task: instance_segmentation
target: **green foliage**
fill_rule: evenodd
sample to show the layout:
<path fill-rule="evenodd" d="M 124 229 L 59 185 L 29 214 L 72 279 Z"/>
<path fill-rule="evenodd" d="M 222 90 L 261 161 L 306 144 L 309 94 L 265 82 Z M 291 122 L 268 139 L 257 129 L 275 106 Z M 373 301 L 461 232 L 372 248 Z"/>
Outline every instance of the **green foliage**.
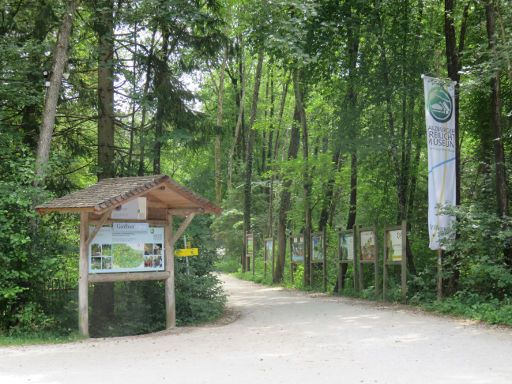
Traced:
<path fill-rule="evenodd" d="M 499 299 L 505 298 L 512 290 L 512 272 L 505 262 L 504 250 L 512 246 L 512 219 L 508 217 L 502 218 L 472 203 L 471 205 L 458 207 L 454 212 L 457 218 L 457 222 L 454 228 L 458 237 L 450 246 L 450 258 L 456 258 L 461 275 L 460 288 L 464 291 L 471 292 L 480 296 Z M 447 274 L 451 273 L 449 266 L 454 264 L 447 260 Z"/>
<path fill-rule="evenodd" d="M 504 300 L 491 299 L 467 292 L 457 292 L 454 296 L 441 301 L 424 304 L 423 307 L 427 310 L 464 317 L 493 324 L 499 324 L 512 325 L 512 301 L 509 297 Z"/>
<path fill-rule="evenodd" d="M 10 335 L 20 335 L 29 334 L 36 335 L 51 331 L 55 329 L 55 319 L 47 315 L 39 304 L 32 302 L 30 302 L 19 310 L 14 316 L 14 318 L 16 325 L 10 329 Z"/>
<path fill-rule="evenodd" d="M 58 322 L 50 316 L 38 302 L 41 298 L 41 287 L 55 276 L 71 272 L 67 267 L 65 253 L 72 251 L 66 244 L 69 229 L 67 220 L 55 221 L 52 216 L 39 218 L 33 209 L 34 204 L 47 196 L 47 192 L 40 188 L 33 186 L 33 159 L 21 146 L 16 152 L 10 153 L 12 157 L 0 164 L 1 172 L 4 176 L 0 183 L 0 330 L 20 332 L 31 330 L 38 332 L 46 330 L 52 326 L 57 326 Z"/>

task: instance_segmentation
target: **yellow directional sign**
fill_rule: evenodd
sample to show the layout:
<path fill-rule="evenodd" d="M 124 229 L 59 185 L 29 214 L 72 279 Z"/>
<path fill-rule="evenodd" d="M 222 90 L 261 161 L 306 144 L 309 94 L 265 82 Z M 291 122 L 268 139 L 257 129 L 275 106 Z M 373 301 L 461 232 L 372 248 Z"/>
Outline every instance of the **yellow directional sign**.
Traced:
<path fill-rule="evenodd" d="M 177 257 L 181 257 L 198 256 L 199 254 L 199 249 L 197 248 L 187 248 L 183 249 L 179 249 L 175 250 L 175 256 Z"/>

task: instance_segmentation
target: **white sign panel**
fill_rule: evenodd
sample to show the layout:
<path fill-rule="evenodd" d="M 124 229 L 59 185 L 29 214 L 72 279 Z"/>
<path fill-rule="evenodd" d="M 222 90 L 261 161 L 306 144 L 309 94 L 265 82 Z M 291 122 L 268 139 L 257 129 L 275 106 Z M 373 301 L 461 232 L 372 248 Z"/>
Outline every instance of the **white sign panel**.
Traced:
<path fill-rule="evenodd" d="M 340 242 L 341 260 L 345 260 L 352 261 L 354 260 L 354 243 L 353 234 L 351 233 L 344 233 L 340 234 Z"/>
<path fill-rule="evenodd" d="M 147 202 L 146 197 L 138 197 L 122 205 L 117 207 L 112 211 L 111 216 L 112 219 L 125 219 L 142 220 L 146 220 L 147 216 Z"/>
<path fill-rule="evenodd" d="M 114 226 L 106 226 L 102 227 L 93 240 L 89 247 L 89 273 L 98 273 L 133 272 L 152 271 L 160 271 L 164 270 L 164 256 L 165 252 L 164 245 L 164 227 L 151 227 L 145 223 L 115 223 Z M 89 231 L 92 232 L 93 228 L 92 226 Z"/>
<path fill-rule="evenodd" d="M 387 256 L 389 261 L 401 261 L 402 257 L 403 241 L 404 240 L 402 236 L 402 229 L 398 230 L 391 230 L 387 231 L 386 235 L 387 247 Z"/>
<path fill-rule="evenodd" d="M 455 133 L 454 82 L 424 76 L 425 113 L 426 119 L 428 155 L 428 193 L 429 197 L 428 212 L 429 236 L 429 247 L 434 250 L 443 248 L 440 244 L 440 239 L 450 230 L 455 218 L 449 215 L 439 214 L 439 209 L 456 205 L 456 146 Z"/>

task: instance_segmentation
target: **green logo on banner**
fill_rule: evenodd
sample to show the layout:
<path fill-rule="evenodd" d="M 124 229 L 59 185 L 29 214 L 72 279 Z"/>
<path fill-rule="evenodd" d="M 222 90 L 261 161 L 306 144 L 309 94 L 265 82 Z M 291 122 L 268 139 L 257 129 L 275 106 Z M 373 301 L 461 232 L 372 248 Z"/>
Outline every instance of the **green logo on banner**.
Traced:
<path fill-rule="evenodd" d="M 444 123 L 450 120 L 452 116 L 453 110 L 453 102 L 451 97 L 447 90 L 443 87 L 436 85 L 429 91 L 428 98 L 428 107 L 430 114 L 437 122 Z"/>

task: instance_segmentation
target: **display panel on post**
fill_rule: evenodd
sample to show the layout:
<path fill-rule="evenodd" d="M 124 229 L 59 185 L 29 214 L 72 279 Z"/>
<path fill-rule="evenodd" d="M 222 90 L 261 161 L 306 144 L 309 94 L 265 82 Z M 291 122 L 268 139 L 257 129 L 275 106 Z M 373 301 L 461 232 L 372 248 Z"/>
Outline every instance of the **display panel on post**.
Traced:
<path fill-rule="evenodd" d="M 86 188 L 37 206 L 36 210 L 41 214 L 49 212 L 72 213 L 80 213 L 80 243 L 78 309 L 79 329 L 82 336 L 89 337 L 88 311 L 89 307 L 88 288 L 89 283 L 107 283 L 121 281 L 164 281 L 165 291 L 165 306 L 166 328 L 173 328 L 176 324 L 174 277 L 174 243 L 181 237 L 196 214 L 214 213 L 218 215 L 222 212 L 220 208 L 165 175 L 130 177 L 104 179 Z M 176 233 L 173 228 L 173 216 L 184 217 Z"/>
<path fill-rule="evenodd" d="M 292 283 L 294 280 L 294 272 L 296 268 L 297 264 L 304 264 L 304 254 L 305 256 L 304 247 L 304 235 L 299 235 L 301 236 L 290 237 L 291 271 L 291 275 Z"/>
<path fill-rule="evenodd" d="M 90 245 L 88 250 L 89 262 L 89 273 L 145 272 L 146 271 L 161 271 L 165 270 L 164 260 L 165 248 L 164 227 L 160 226 L 150 226 L 146 223 L 126 223 L 122 222 L 102 227 L 97 233 Z M 89 233 L 93 233 L 94 227 L 90 227 Z"/>
<path fill-rule="evenodd" d="M 364 288 L 364 264 L 374 264 L 375 290 L 376 295 L 379 291 L 378 278 L 378 263 L 377 240 L 376 231 L 374 227 L 369 228 L 363 228 L 359 229 L 358 233 L 359 245 L 359 261 L 358 259 L 359 269 L 358 267 L 359 285 L 358 283 L 360 289 Z"/>
<path fill-rule="evenodd" d="M 406 221 L 403 221 L 401 226 L 390 226 L 385 228 L 384 235 L 384 251 L 383 274 L 383 299 L 386 300 L 387 294 L 389 270 L 390 266 L 399 265 L 401 272 L 401 287 L 402 301 L 406 302 L 407 288 L 407 249 L 406 245 L 407 239 L 407 226 Z"/>
<path fill-rule="evenodd" d="M 326 255 L 325 248 L 324 233 L 322 232 L 320 233 L 316 233 L 311 235 L 311 264 L 310 283 L 311 286 L 313 282 L 313 275 L 317 265 L 321 265 L 322 269 L 322 277 L 323 287 L 326 291 Z"/>
<path fill-rule="evenodd" d="M 357 254 L 356 251 L 356 243 L 354 240 L 354 230 L 343 230 L 339 232 L 338 239 L 338 256 L 339 264 L 338 287 L 338 293 L 342 294 L 341 293 L 344 287 L 345 280 L 345 276 L 344 271 L 348 270 L 348 265 L 352 264 L 353 268 L 353 285 L 354 289 L 357 289 L 357 284 L 358 276 L 356 272 L 356 264 L 355 259 Z"/>
<path fill-rule="evenodd" d="M 272 238 L 267 238 L 265 239 L 264 240 L 264 276 L 266 279 L 267 269 L 267 264 L 270 264 L 271 271 L 271 275 L 273 276 L 274 266 L 274 239 Z"/>
<path fill-rule="evenodd" d="M 252 233 L 247 233 L 246 236 L 246 265 L 250 270 L 250 265 L 252 259 L 253 261 L 254 247 L 254 238 Z M 254 266 L 254 261 L 253 263 L 253 268 Z"/>

